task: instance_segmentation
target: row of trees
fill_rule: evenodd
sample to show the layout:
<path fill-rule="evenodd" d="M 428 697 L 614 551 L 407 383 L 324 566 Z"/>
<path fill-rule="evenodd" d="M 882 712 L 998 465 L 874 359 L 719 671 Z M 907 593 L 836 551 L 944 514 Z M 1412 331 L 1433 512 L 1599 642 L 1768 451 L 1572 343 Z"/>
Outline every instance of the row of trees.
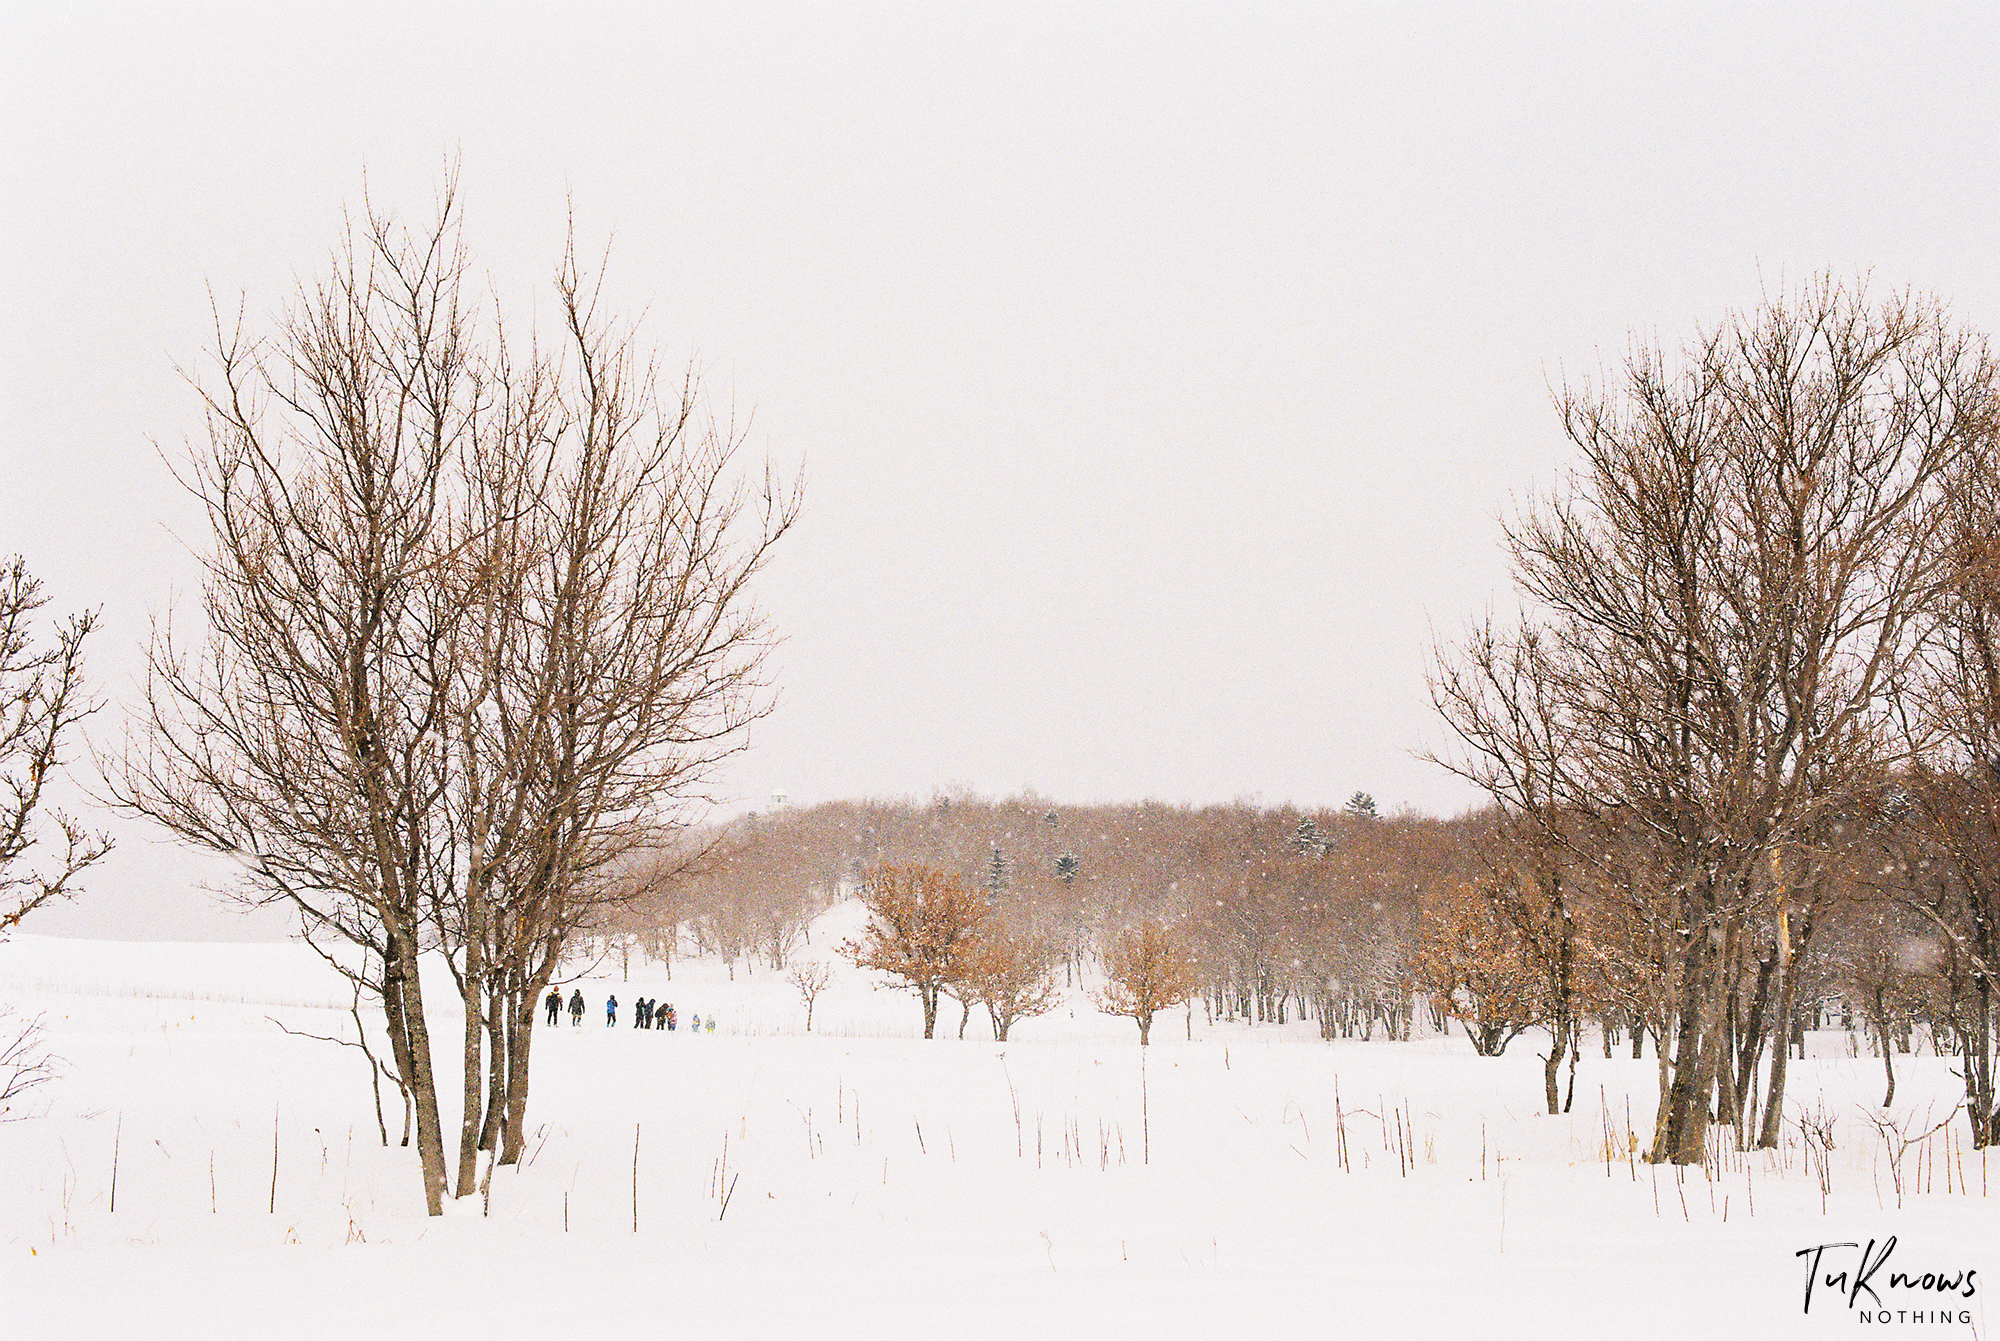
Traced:
<path fill-rule="evenodd" d="M 1627 1036 L 1636 1057 L 1651 1049 L 1667 1072 L 1678 1022 L 1670 906 L 1637 900 L 1638 887 L 1607 887 L 1563 844 L 1530 843 L 1520 820 L 1495 807 L 1450 821 L 1230 807 L 1064 807 L 1030 796 L 995 802 L 961 794 L 920 802 L 844 802 L 751 818 L 719 836 L 696 873 L 623 910 L 633 940 L 670 947 L 684 936 L 712 949 L 714 922 L 786 929 L 790 945 L 815 913 L 850 893 L 869 903 L 881 925 L 910 932 L 870 939 L 867 963 L 907 982 L 924 997 L 927 1035 L 947 999 L 960 1003 L 960 1028 L 981 999 L 973 947 L 1002 946 L 999 962 L 1035 985 L 1068 978 L 1082 958 L 1109 969 L 1122 941 L 1149 926 L 1191 965 L 1192 986 L 1215 1015 L 1259 1021 L 1316 1018 L 1324 1035 L 1406 1035 L 1417 1014 L 1461 1022 L 1477 1051 L 1495 1056 L 1528 1030 L 1542 1030 L 1544 1098 L 1553 1111 L 1568 1106 L 1585 1031 L 1594 1026 L 1606 1052 Z M 1753 1081 L 1781 1037 L 1797 1045 L 1833 996 L 1887 1056 L 1921 1030 L 1937 1046 L 1961 1049 L 1976 1013 L 1977 973 L 1912 901 L 1933 896 L 1939 867 L 1905 809 L 1796 890 L 1789 991 L 1778 976 L 1774 944 L 1747 960 L 1720 1008 L 1737 1116 L 1768 1112 Z M 877 885 L 868 860 L 925 872 L 925 889 Z"/>
<path fill-rule="evenodd" d="M 815 914 L 836 899 L 860 892 L 876 867 L 926 868 L 957 878 L 993 916 L 1054 961 L 1066 986 L 1076 987 L 1125 930 L 1150 922 L 1172 930 L 1201 965 L 1197 990 L 1215 1016 L 1256 1020 L 1316 1019 L 1326 1037 L 1384 1029 L 1405 1037 L 1411 1025 L 1414 984 L 1408 972 L 1424 891 L 1449 883 L 1468 869 L 1467 840 L 1480 821 L 1377 816 L 1365 796 L 1338 813 L 1267 810 L 1245 804 L 1197 808 L 1150 803 L 1078 808 L 1028 796 L 993 802 L 961 793 L 925 801 L 838 802 L 756 816 L 719 833 L 689 876 L 627 906 L 621 934 L 663 953 L 685 937 L 702 947 L 780 966 Z"/>
<path fill-rule="evenodd" d="M 1807 956 L 1845 898 L 1862 889 L 1896 904 L 1869 953 L 1916 957 L 1940 963 L 1952 997 L 1937 1019 L 1961 1051 L 1972 1137 L 1981 1146 L 1996 1139 L 1991 1054 L 2000 778 L 2000 568 L 1995 565 L 1995 366 L 1982 340 L 1953 326 L 1937 304 L 1905 296 L 1872 305 L 1860 293 L 1823 279 L 1752 314 L 1731 317 L 1678 353 L 1639 348 L 1617 386 L 1562 395 L 1563 425 L 1583 464 L 1509 523 L 1506 536 L 1524 612 L 1510 625 L 1489 621 L 1438 655 L 1433 697 L 1462 748 L 1440 760 L 1488 792 L 1500 814 L 1470 903 L 1512 954 L 1511 989 L 1535 999 L 1563 1047 L 1575 1047 L 1574 1019 L 1595 990 L 1663 1040 L 1655 1161 L 1699 1162 L 1711 1122 L 1733 1123 L 1742 1142 L 1775 1145 Z M 1466 984 L 1499 1017 L 1515 1008 Z M 1754 1121 L 1763 1058 L 1762 1123 Z"/>
<path fill-rule="evenodd" d="M 865 873 L 857 892 L 870 917 L 861 938 L 845 942 L 841 952 L 859 967 L 885 972 L 921 998 L 925 1039 L 934 1037 L 941 997 L 952 994 L 963 1006 L 960 1029 L 974 1004 L 987 1010 L 996 1040 L 1006 1042 L 1014 1022 L 1053 1011 L 1063 999 L 1057 978 L 1060 954 L 1052 938 L 1033 930 L 1021 907 L 992 902 L 962 878 L 933 868 L 882 866 Z M 1097 1002 L 1107 1011 L 1135 1019 L 1142 1047 L 1149 1044 L 1155 1014 L 1187 1000 L 1200 984 L 1199 969 L 1183 934 L 1148 919 L 1115 935 L 1104 951 L 1104 985 Z"/>
<path fill-rule="evenodd" d="M 1567 1108 L 1586 1026 L 1594 1022 L 1606 1057 L 1626 1034 L 1637 1058 L 1650 1037 L 1665 1074 L 1678 1008 L 1669 908 L 1634 904 L 1627 890 L 1598 883 L 1589 864 L 1570 858 L 1543 883 L 1523 870 L 1503 820 L 1492 814 L 1492 830 L 1478 849 L 1483 868 L 1478 877 L 1427 895 L 1411 974 L 1438 1009 L 1462 1021 L 1476 1051 L 1495 1056 L 1530 1028 L 1547 1029 L 1556 1047 L 1544 1056 L 1544 1094 L 1552 1112 Z M 1912 1035 L 1922 1032 L 1938 1050 L 1961 1050 L 1973 1025 L 1976 974 L 1934 922 L 1911 907 L 1923 891 L 1896 851 L 1912 837 L 1907 831 L 1881 830 L 1797 894 L 1788 992 L 1777 975 L 1776 925 L 1758 922 L 1765 940 L 1730 978 L 1721 1008 L 1722 1048 L 1733 1059 L 1733 1112 L 1761 1136 L 1758 1070 L 1780 1048 L 1803 1049 L 1805 1030 L 1820 1027 L 1830 1009 L 1845 1023 L 1864 1025 L 1889 1068 L 1892 1050 L 1910 1051 Z M 1570 1066 L 1570 1087 L 1560 1083 L 1565 1058 Z"/>

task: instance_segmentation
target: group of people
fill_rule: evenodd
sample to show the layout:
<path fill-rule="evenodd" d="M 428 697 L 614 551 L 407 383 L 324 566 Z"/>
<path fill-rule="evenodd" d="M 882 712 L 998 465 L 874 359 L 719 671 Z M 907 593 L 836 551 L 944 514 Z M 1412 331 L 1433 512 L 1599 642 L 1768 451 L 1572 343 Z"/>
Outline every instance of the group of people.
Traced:
<path fill-rule="evenodd" d="M 675 1030 L 679 1021 L 674 1007 L 671 1003 L 663 1005 L 656 1000 L 641 997 L 634 1005 L 634 1028 Z M 556 1026 L 564 1006 L 564 1000 L 559 988 L 552 988 L 545 1000 L 547 1025 Z M 575 989 L 568 999 L 567 1010 L 573 1027 L 580 1027 L 586 1006 L 580 989 Z M 705 1024 L 699 1015 L 690 1018 L 690 1031 L 714 1033 L 717 1019 L 712 1015 Z M 608 995 L 605 1006 L 606 1027 L 616 1027 L 618 1002 L 615 995 Z"/>

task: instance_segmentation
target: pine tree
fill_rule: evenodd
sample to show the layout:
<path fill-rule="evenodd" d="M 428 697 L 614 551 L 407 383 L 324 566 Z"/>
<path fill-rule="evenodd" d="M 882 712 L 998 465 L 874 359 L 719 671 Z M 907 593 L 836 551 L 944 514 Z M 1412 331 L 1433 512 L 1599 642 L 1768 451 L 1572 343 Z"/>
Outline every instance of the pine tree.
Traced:
<path fill-rule="evenodd" d="M 987 906 L 992 907 L 996 905 L 1009 886 L 1009 864 L 1001 849 L 996 845 L 992 851 L 985 880 Z"/>

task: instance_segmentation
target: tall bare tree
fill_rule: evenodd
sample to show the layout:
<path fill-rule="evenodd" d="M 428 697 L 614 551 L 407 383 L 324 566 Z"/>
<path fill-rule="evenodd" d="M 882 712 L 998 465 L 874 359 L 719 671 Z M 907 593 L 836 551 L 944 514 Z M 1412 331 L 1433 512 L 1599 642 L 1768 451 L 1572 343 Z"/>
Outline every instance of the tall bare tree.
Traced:
<path fill-rule="evenodd" d="M 459 1195 L 467 1194 L 477 1149 L 492 1150 L 498 1127 L 501 1163 L 514 1163 L 521 1150 L 534 1011 L 564 945 L 613 899 L 632 896 L 631 858 L 689 819 L 681 809 L 721 760 L 742 746 L 742 727 L 766 710 L 760 679 L 765 630 L 745 588 L 796 515 L 796 502 L 767 473 L 753 499 L 732 467 L 738 440 L 705 418 L 692 376 L 662 399 L 656 374 L 625 333 L 610 326 L 570 253 L 556 279 L 566 349 L 560 362 L 499 365 L 490 429 L 461 461 L 469 503 L 450 547 L 468 612 L 454 665 L 454 830 L 466 854 L 454 924 L 462 934 L 468 1086 L 476 1073 L 473 1019 L 483 1025 L 490 1055 L 485 1123 L 462 1125 Z"/>
<path fill-rule="evenodd" d="M 1563 693 L 1563 681 L 1546 640 L 1535 630 L 1507 638 L 1489 622 L 1474 631 L 1456 657 L 1440 657 L 1431 679 L 1433 703 L 1467 749 L 1462 760 L 1431 756 L 1489 792 L 1500 808 L 1499 820 L 1480 849 L 1488 870 L 1479 887 L 1495 916 L 1511 933 L 1512 962 L 1532 979 L 1521 987 L 1522 996 L 1540 1007 L 1535 1020 L 1548 1026 L 1551 1044 L 1544 1058 L 1544 1098 L 1551 1115 L 1561 1111 L 1557 1079 L 1565 1054 L 1574 1059 L 1579 1027 L 1580 966 L 1577 845 L 1590 814 L 1567 805 L 1584 745 Z M 1588 849 L 1601 853 L 1602 845 L 1585 840 Z M 1491 976 L 1494 964 L 1479 971 Z"/>
<path fill-rule="evenodd" d="M 754 524 L 731 466 L 735 441 L 698 420 L 692 382 L 662 402 L 630 336 L 605 320 L 571 256 L 558 269 L 562 337 L 521 347 L 469 304 L 455 190 L 448 183 L 434 225 L 413 233 L 373 210 L 269 340 L 219 326 L 213 371 L 201 386 L 210 429 L 183 477 L 210 520 L 200 654 L 190 654 L 163 628 L 152 647 L 147 733 L 127 755 L 121 800 L 186 840 L 239 857 L 250 897 L 295 904 L 309 939 L 381 1003 L 395 1068 L 414 1100 L 427 1206 L 437 1214 L 448 1189 L 442 1120 L 418 964 L 425 950 L 443 952 L 464 1005 L 457 1194 L 473 1192 L 480 1149 L 518 1157 L 533 1007 L 562 949 L 608 899 L 635 891 L 619 864 L 658 833 L 763 704 L 756 691 L 761 632 L 744 588 L 797 510 L 767 477 Z"/>
<path fill-rule="evenodd" d="M 1919 852 L 1905 855 L 1904 897 L 1946 934 L 1951 960 L 1964 966 L 1964 998 L 1952 1012 L 1961 1052 L 1968 1118 L 1975 1147 L 2000 1146 L 2000 1105 L 1995 1082 L 1996 981 L 2000 981 L 2000 510 L 2000 453 L 1989 449 L 1966 459 L 1953 482 L 1945 527 L 1937 538 L 1950 577 L 1936 593 L 1924 665 L 1912 683 L 1912 733 L 1923 743 L 1895 816 L 1920 844 Z"/>

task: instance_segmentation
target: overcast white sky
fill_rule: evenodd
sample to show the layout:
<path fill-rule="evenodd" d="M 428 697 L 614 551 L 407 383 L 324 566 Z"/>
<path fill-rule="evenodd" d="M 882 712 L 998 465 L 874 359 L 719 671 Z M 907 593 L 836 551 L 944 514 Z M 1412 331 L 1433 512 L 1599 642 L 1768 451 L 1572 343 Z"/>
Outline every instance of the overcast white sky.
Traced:
<path fill-rule="evenodd" d="M 720 786 L 747 805 L 780 788 L 797 803 L 965 786 L 1070 799 L 1338 803 L 1352 791 L 1442 814 L 1474 798 L 1412 752 L 1435 740 L 1422 673 L 1430 637 L 1507 598 L 1496 520 L 1512 494 L 1553 481 L 1565 459 L 1548 388 L 1620 360 L 1632 335 L 1669 340 L 1820 268 L 1939 293 L 1969 326 L 2000 329 L 1998 18 L 1991 7 L 1004 5 L 484 7 L 39 7 L 9 20 L 0 225 L 0 552 L 23 552 L 60 609 L 104 607 L 91 665 L 110 703 L 95 734 L 117 739 L 150 615 L 190 597 L 195 518 L 153 451 L 199 430 L 195 401 L 173 368 L 199 356 L 212 290 L 262 323 L 323 260 L 366 175 L 376 203 L 421 220 L 449 156 L 459 156 L 475 261 L 517 312 L 545 289 L 570 207 L 587 246 L 613 238 L 610 292 L 672 362 L 695 359 L 717 404 L 754 417 L 752 448 L 806 474 L 806 512 L 758 592 L 785 643 L 772 662 L 782 700 Z M 65 934 L 224 936 L 263 928 L 216 919 L 187 887 L 205 868 L 119 824 L 122 846 L 80 903 L 23 928 Z"/>

